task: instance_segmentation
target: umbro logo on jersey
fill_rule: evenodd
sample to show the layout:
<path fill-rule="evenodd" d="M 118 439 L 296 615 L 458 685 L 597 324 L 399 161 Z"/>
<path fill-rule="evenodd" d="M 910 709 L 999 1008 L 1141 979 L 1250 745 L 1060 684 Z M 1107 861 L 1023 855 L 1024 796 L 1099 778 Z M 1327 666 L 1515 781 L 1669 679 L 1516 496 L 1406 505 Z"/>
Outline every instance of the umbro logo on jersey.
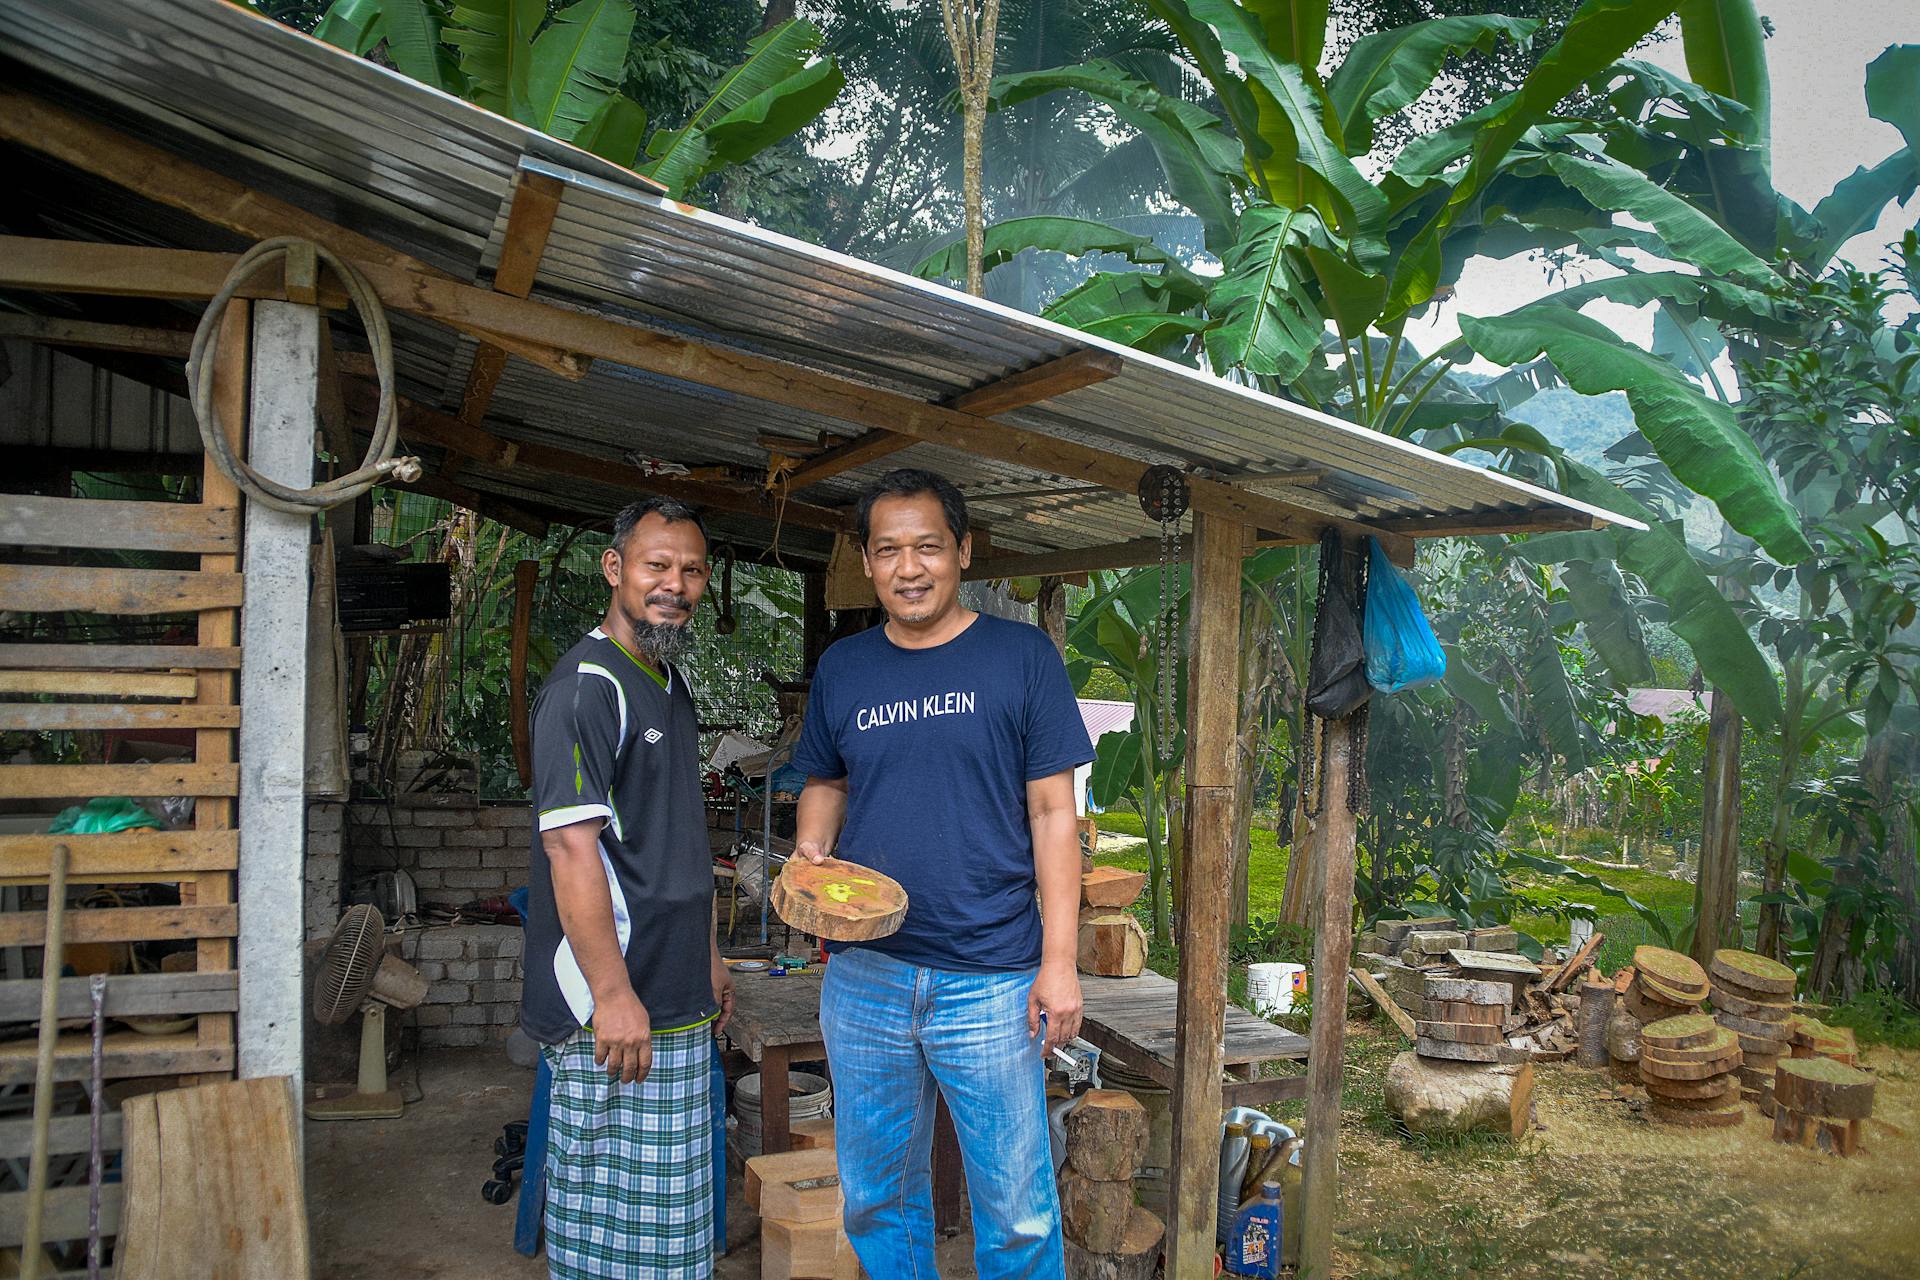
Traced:
<path fill-rule="evenodd" d="M 643 737 L 650 744 L 654 744 L 661 740 L 664 735 L 661 731 L 656 728 L 650 728 L 645 731 Z"/>

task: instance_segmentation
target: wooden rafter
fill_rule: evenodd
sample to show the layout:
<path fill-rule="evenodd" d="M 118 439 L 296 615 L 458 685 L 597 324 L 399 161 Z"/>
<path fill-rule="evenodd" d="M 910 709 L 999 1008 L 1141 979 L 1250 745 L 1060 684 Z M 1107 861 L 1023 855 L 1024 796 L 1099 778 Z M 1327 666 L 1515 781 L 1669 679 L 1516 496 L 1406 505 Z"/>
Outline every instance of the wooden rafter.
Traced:
<path fill-rule="evenodd" d="M 1109 352 L 1083 349 L 968 390 L 943 402 L 947 408 L 981 417 L 990 417 L 1109 379 L 1121 371 L 1122 359 Z M 789 476 L 789 485 L 796 491 L 904 449 L 917 442 L 917 438 L 881 427 L 816 455 Z"/>
<path fill-rule="evenodd" d="M 307 238 L 359 263 L 373 263 L 451 281 L 451 277 L 401 251 L 171 153 L 138 140 L 127 133 L 62 109 L 17 88 L 0 87 L 0 139 L 33 150 L 226 230 L 258 239 L 289 235 Z M 584 377 L 590 362 L 580 356 L 548 344 L 509 335 L 488 334 L 484 338 L 565 378 Z"/>
<path fill-rule="evenodd" d="M 411 271 L 361 264 L 384 305 L 460 328 L 528 339 L 666 376 L 873 427 L 881 427 L 972 454 L 1133 494 L 1147 463 L 1078 442 L 1047 436 L 803 367 L 532 300 L 518 299 Z M 144 296 L 211 297 L 234 262 L 233 255 L 0 237 L 0 287 Z M 1193 508 L 1258 528 L 1274 538 L 1305 543 L 1329 525 L 1356 536 L 1396 537 L 1373 526 L 1197 476 L 1190 480 Z M 268 298 L 284 295 L 280 286 L 267 281 L 251 292 Z M 1587 517 L 1568 513 L 1568 518 L 1587 528 Z"/>
<path fill-rule="evenodd" d="M 503 243 L 493 285 L 496 291 L 523 299 L 530 294 L 559 206 L 565 184 L 551 177 L 523 171 L 517 175 Z M 508 352 L 496 343 L 484 342 L 476 349 L 457 416 L 474 427 L 482 423 L 505 366 Z"/>
<path fill-rule="evenodd" d="M 543 538 L 549 530 L 549 521 L 513 503 L 475 490 L 442 473 L 425 473 L 417 480 L 401 486 L 428 496 L 441 499 L 537 538 Z"/>

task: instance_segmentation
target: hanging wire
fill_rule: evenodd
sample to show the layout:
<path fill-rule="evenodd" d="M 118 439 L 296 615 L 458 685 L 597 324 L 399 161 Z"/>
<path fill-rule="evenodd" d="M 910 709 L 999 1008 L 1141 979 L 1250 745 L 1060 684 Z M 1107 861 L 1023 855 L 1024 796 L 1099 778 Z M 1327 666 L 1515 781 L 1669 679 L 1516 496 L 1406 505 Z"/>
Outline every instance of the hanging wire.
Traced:
<path fill-rule="evenodd" d="M 242 254 L 204 311 L 194 336 L 186 366 L 191 402 L 206 452 L 220 470 L 252 500 L 272 509 L 298 515 L 316 514 L 355 499 L 392 477 L 409 483 L 422 475 L 418 458 L 395 455 L 398 431 L 391 334 L 384 309 L 369 281 L 355 266 L 322 246 L 293 236 L 263 240 Z M 226 308 L 242 287 L 271 264 L 288 262 L 295 251 L 310 252 L 341 281 L 366 330 L 380 390 L 368 451 L 358 470 L 304 489 L 284 485 L 261 474 L 236 455 L 219 419 L 211 373 Z"/>

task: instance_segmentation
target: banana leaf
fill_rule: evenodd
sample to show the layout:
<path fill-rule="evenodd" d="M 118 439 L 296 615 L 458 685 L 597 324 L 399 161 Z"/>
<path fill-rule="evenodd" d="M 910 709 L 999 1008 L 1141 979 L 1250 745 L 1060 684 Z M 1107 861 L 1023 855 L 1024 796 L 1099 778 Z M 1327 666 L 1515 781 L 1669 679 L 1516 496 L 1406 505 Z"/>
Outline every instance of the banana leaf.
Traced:
<path fill-rule="evenodd" d="M 560 139 L 571 141 L 598 116 L 608 97 L 620 91 L 635 14 L 629 0 L 581 0 L 559 11 L 534 41 L 528 75 L 528 103 L 531 114 L 522 121 Z"/>
<path fill-rule="evenodd" d="M 713 149 L 703 136 L 707 128 L 803 69 L 822 40 L 818 29 L 801 19 L 791 19 L 749 41 L 747 58 L 724 75 L 711 94 L 683 127 L 654 136 L 647 148 L 652 160 L 640 170 L 677 193 L 686 191 L 710 163 Z"/>
<path fill-rule="evenodd" d="M 1869 65 L 1866 72 L 1865 91 L 1869 114 L 1874 118 L 1896 126 L 1910 151 L 1920 153 L 1920 44 L 1890 46 Z"/>
<path fill-rule="evenodd" d="M 1732 276 L 1763 286 L 1777 286 L 1780 280 L 1770 266 L 1740 243 L 1716 219 L 1649 180 L 1645 175 L 1613 159 L 1590 160 L 1563 153 L 1549 157 L 1549 166 L 1560 179 L 1604 211 L 1627 214 L 1652 227 L 1668 248 L 1668 256 L 1696 265 L 1704 271 Z"/>
<path fill-rule="evenodd" d="M 1319 346 L 1325 323 L 1306 284 L 1312 273 L 1302 260 L 1302 252 L 1321 225 L 1315 213 L 1257 204 L 1242 214 L 1239 240 L 1223 259 L 1223 275 L 1209 294 L 1208 309 L 1218 322 L 1206 335 L 1208 353 L 1216 372 L 1238 367 L 1289 382 L 1301 373 Z"/>
<path fill-rule="evenodd" d="M 1807 246 L 1803 260 L 1816 271 L 1824 269 L 1852 237 L 1875 229 L 1887 204 L 1908 202 L 1920 184 L 1920 160 L 1912 147 L 1903 147 L 1872 168 L 1857 167 L 1851 175 L 1837 183 L 1831 193 L 1816 204 L 1811 214 L 1819 225 L 1819 234 Z"/>
<path fill-rule="evenodd" d="M 994 223 L 985 229 L 982 259 L 983 269 L 989 271 L 1012 260 L 1019 252 L 1030 249 L 1058 252 L 1077 257 L 1092 253 L 1114 253 L 1140 265 L 1163 265 L 1169 272 L 1191 278 L 1187 270 L 1146 236 L 1127 232 L 1095 220 L 1060 216 L 1037 216 L 1008 219 Z M 933 279 L 960 279 L 966 275 L 966 245 L 962 237 L 923 258 L 912 270 L 913 275 Z"/>
<path fill-rule="evenodd" d="M 470 83 L 473 102 L 525 123 L 531 114 L 529 87 L 535 34 L 546 15 L 545 0 L 458 0 L 452 11 L 451 24 L 442 34 L 445 41 L 460 50 L 460 68 Z"/>
<path fill-rule="evenodd" d="M 1327 83 L 1327 98 L 1338 124 L 1342 143 L 1348 155 L 1364 155 L 1373 147 L 1373 123 L 1411 104 L 1430 87 L 1449 56 L 1473 50 L 1490 52 L 1503 36 L 1523 48 L 1539 25 L 1537 20 L 1490 15 L 1463 15 L 1428 20 L 1366 35 L 1356 41 Z"/>
<path fill-rule="evenodd" d="M 1606 666 L 1614 684 L 1621 687 L 1650 685 L 1655 677 L 1636 608 L 1627 595 L 1625 582 L 1616 564 L 1608 559 L 1570 561 L 1562 566 L 1561 577 L 1590 644 Z"/>
<path fill-rule="evenodd" d="M 1461 316 L 1462 335 L 1476 352 L 1497 363 L 1512 365 L 1545 354 L 1573 389 L 1589 396 L 1624 390 L 1634 413 L 1636 426 L 1681 483 L 1713 500 L 1732 527 L 1758 540 L 1781 564 L 1794 564 L 1812 553 L 1795 511 L 1781 493 L 1778 482 L 1726 404 L 1709 399 L 1667 363 L 1625 343 L 1600 321 L 1566 310 L 1545 309 L 1486 319 Z"/>
<path fill-rule="evenodd" d="M 1764 48 L 1766 32 L 1751 0 L 1684 0 L 1677 6 L 1688 76 L 1705 90 L 1744 105 L 1751 119 L 1741 135 L 1765 156 L 1770 150 L 1770 80 Z"/>
<path fill-rule="evenodd" d="M 644 109 L 621 92 L 608 95 L 594 115 L 573 139 L 575 144 L 592 153 L 629 168 L 635 164 L 645 136 L 647 118 Z"/>
<path fill-rule="evenodd" d="M 781 142 L 817 120 L 846 85 L 845 75 L 835 60 L 827 57 L 798 71 L 740 105 L 706 130 L 705 136 L 716 160 L 727 163 L 742 163 L 767 148 Z"/>

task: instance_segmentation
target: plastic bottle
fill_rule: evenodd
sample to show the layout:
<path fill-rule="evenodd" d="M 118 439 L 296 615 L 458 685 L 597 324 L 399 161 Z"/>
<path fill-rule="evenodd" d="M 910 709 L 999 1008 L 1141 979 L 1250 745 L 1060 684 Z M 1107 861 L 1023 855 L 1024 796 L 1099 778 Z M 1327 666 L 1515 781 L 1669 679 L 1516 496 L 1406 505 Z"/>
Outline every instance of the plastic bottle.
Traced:
<path fill-rule="evenodd" d="M 1246 1124 L 1235 1122 L 1226 1125 L 1221 1144 L 1217 1201 L 1217 1241 L 1225 1241 L 1238 1208 L 1240 1188 L 1244 1179 L 1250 1149 Z"/>
<path fill-rule="evenodd" d="M 1280 1184 L 1270 1181 L 1263 1184 L 1259 1198 L 1239 1210 L 1234 1219 L 1228 1236 L 1224 1270 L 1231 1275 L 1270 1278 L 1278 1277 L 1281 1269 L 1284 1209 Z"/>

